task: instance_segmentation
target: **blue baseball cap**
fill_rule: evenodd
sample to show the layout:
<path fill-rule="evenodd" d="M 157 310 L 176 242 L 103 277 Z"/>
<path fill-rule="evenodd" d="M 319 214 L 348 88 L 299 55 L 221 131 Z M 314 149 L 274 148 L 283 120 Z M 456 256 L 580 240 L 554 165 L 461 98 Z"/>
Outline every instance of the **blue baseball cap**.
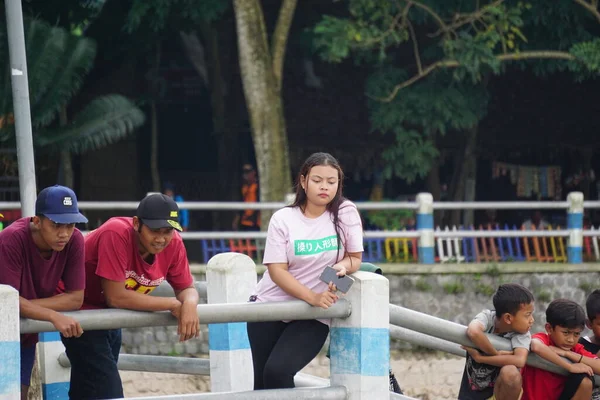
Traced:
<path fill-rule="evenodd" d="M 80 213 L 78 209 L 77 198 L 73 190 L 67 187 L 58 185 L 55 185 L 44 189 L 39 193 L 36 201 L 35 210 L 36 215 L 43 215 L 54 222 L 60 224 L 87 223 L 88 219 Z"/>

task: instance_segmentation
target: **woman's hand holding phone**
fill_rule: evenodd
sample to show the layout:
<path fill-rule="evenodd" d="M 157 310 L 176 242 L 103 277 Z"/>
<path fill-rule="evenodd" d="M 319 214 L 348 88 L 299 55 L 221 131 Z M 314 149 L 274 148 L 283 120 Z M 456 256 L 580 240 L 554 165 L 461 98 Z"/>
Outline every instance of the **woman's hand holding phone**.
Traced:
<path fill-rule="evenodd" d="M 344 266 L 337 264 L 336 264 L 331 267 L 337 271 L 336 275 L 339 276 L 343 276 L 347 275 L 348 271 L 347 270 Z"/>
<path fill-rule="evenodd" d="M 326 266 L 320 276 L 320 280 L 328 285 L 330 290 L 336 291 L 337 289 L 343 293 L 347 293 L 354 281 L 351 277 L 345 275 L 346 269 L 342 266 L 330 266 Z M 335 285 L 331 286 L 332 282 Z"/>

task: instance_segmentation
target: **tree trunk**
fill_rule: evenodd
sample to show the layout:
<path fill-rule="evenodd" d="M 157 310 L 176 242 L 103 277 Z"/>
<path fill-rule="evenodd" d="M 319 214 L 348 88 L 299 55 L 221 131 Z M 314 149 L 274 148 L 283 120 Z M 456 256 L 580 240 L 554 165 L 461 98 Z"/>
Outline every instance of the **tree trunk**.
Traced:
<path fill-rule="evenodd" d="M 161 186 L 159 170 L 158 165 L 158 129 L 157 112 L 156 101 L 152 99 L 151 104 L 151 150 L 150 161 L 152 185 L 152 191 L 157 192 L 161 192 Z"/>
<path fill-rule="evenodd" d="M 60 180 L 64 186 L 74 189 L 74 175 L 72 163 L 72 157 L 70 151 L 66 150 L 62 150 L 60 153 L 60 161 L 62 173 L 62 176 Z M 68 118 L 67 113 L 66 106 L 63 106 L 59 113 L 59 124 L 62 128 L 68 124 Z"/>
<path fill-rule="evenodd" d="M 478 125 L 464 131 L 465 137 L 462 151 L 458 149 L 455 159 L 455 166 L 450 191 L 451 201 L 467 201 L 466 195 L 467 185 L 467 180 L 471 177 L 475 177 L 476 170 L 472 170 L 476 167 L 476 157 L 475 152 L 476 150 Z M 467 219 L 473 221 L 473 210 L 452 210 L 448 224 L 457 226 L 461 224 L 461 214 Z"/>
<path fill-rule="evenodd" d="M 582 148 L 581 153 L 583 162 L 582 169 L 584 174 L 584 178 L 582 184 L 582 191 L 584 195 L 584 199 L 589 200 L 591 199 L 590 194 L 591 193 L 590 188 L 592 182 L 590 173 L 592 168 L 591 163 L 592 158 L 594 149 L 590 147 L 591 148 Z"/>
<path fill-rule="evenodd" d="M 259 0 L 234 0 L 234 7 L 237 30 L 239 60 L 245 97 L 249 114 L 260 182 L 260 193 L 261 201 L 284 201 L 285 195 L 291 191 L 290 167 L 287 138 L 282 100 L 271 54 L 269 50 L 263 12 Z M 272 39 L 279 46 L 285 46 L 289 29 L 276 28 L 276 32 L 287 36 Z M 261 212 L 262 228 L 266 229 L 271 213 Z M 283 6 L 288 5 L 296 2 L 284 1 Z M 278 24 L 283 21 L 280 17 Z"/>
<path fill-rule="evenodd" d="M 425 181 L 427 191 L 432 194 L 434 201 L 440 201 L 441 197 L 441 185 L 439 171 L 439 160 L 435 160 L 426 178 L 426 183 Z M 439 211 L 436 216 L 434 212 L 434 225 L 439 227 L 441 220 L 441 215 Z"/>
<path fill-rule="evenodd" d="M 152 184 L 152 191 L 157 192 L 161 192 L 161 186 L 158 162 L 158 138 L 159 134 L 158 129 L 158 121 L 156 101 L 157 91 L 155 86 L 153 89 L 153 97 L 151 103 L 151 145 L 150 164 Z M 157 42 L 155 56 L 155 79 L 158 77 L 160 64 L 161 52 L 161 47 L 160 42 Z M 156 80 L 152 85 L 156 86 Z"/>
<path fill-rule="evenodd" d="M 227 94 L 223 66 L 221 60 L 222 55 L 219 46 L 219 33 L 209 22 L 202 22 L 200 29 L 206 50 L 209 80 L 208 85 L 210 91 L 212 114 L 213 130 L 216 137 L 218 149 L 218 171 L 220 183 L 218 191 L 218 198 L 224 200 L 239 200 L 240 192 L 239 179 L 241 167 L 238 131 L 233 128 L 236 117 L 232 110 L 226 111 L 226 102 Z M 217 229 L 230 229 L 233 213 L 228 213 L 227 218 L 223 218 L 223 212 L 215 212 L 213 216 L 213 226 Z"/>
<path fill-rule="evenodd" d="M 454 152 L 452 173 L 452 177 L 448 189 L 448 201 L 462 201 L 464 193 L 464 180 L 463 167 L 465 156 L 465 146 L 466 141 L 464 135 L 461 135 L 459 144 Z M 444 215 L 444 224 L 450 226 L 454 225 L 458 226 L 460 222 L 461 210 L 451 210 Z"/>
<path fill-rule="evenodd" d="M 271 49 L 273 61 L 273 69 L 278 87 L 280 90 L 282 88 L 283 76 L 283 68 L 285 57 L 285 53 L 287 41 L 297 3 L 297 0 L 284 0 L 280 10 L 274 34 L 272 38 Z"/>
<path fill-rule="evenodd" d="M 476 125 L 466 131 L 467 137 L 463 165 L 461 169 L 463 176 L 461 180 L 461 187 L 464 201 L 475 201 L 477 167 L 476 146 L 477 141 L 478 125 Z M 463 226 L 467 227 L 474 224 L 474 210 L 470 209 L 463 212 Z"/>

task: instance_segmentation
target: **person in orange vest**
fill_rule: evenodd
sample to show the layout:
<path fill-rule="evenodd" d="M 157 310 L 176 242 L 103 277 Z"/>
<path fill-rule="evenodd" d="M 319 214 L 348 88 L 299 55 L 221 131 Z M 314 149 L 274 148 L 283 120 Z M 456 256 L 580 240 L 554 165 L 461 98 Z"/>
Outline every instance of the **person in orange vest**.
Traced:
<path fill-rule="evenodd" d="M 256 169 L 251 164 L 244 164 L 242 169 L 243 173 L 243 183 L 241 191 L 243 200 L 245 202 L 258 202 L 259 198 L 259 189 Z M 249 210 L 244 210 L 235 216 L 233 222 L 233 230 L 250 231 L 260 231 L 260 212 L 256 210 L 247 209 Z"/>

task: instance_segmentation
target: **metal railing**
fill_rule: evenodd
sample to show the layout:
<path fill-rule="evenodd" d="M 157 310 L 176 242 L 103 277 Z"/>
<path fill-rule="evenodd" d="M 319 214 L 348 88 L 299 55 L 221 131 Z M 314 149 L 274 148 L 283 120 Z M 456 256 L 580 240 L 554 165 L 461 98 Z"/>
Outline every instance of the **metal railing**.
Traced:
<path fill-rule="evenodd" d="M 499 209 L 507 210 L 530 209 L 567 209 L 570 204 L 566 201 L 493 201 L 469 202 L 455 202 L 439 201 L 433 203 L 433 209 L 438 210 L 444 210 L 469 209 L 476 210 Z M 256 202 L 258 203 L 209 201 L 203 202 L 185 201 L 178 203 L 180 209 L 212 211 L 271 210 L 281 209 L 289 204 L 282 202 Z M 136 201 L 79 201 L 78 205 L 81 210 L 135 210 L 140 202 Z M 404 202 L 387 201 L 383 202 L 354 202 L 359 210 L 418 210 L 418 202 Z M 21 208 L 21 202 L 0 202 L 0 210 L 9 210 Z M 600 208 L 600 201 L 583 201 L 584 208 Z"/>
<path fill-rule="evenodd" d="M 255 391 L 234 392 L 212 393 L 199 393 L 179 395 L 136 397 L 136 400 L 156 400 L 160 399 L 169 400 L 229 400 L 233 399 L 240 400 L 271 400 L 294 399 L 311 399 L 334 400 L 342 400 L 347 399 L 348 394 L 346 388 L 342 386 L 335 386 L 331 387 L 303 388 L 292 389 L 279 389 L 261 390 L 259 394 Z"/>
<path fill-rule="evenodd" d="M 298 300 L 269 303 L 246 303 L 204 304 L 198 305 L 198 313 L 203 324 L 227 323 L 232 322 L 246 322 L 340 318 L 347 318 L 351 312 L 351 305 L 346 299 L 341 299 L 328 309 L 316 308 L 303 301 Z M 103 309 L 99 310 L 91 310 L 67 312 L 62 313 L 78 321 L 84 330 L 95 330 L 157 326 L 172 326 L 177 325 L 178 321 L 170 312 L 149 312 L 120 309 Z M 51 332 L 57 330 L 51 322 L 28 319 L 21 319 L 20 324 L 21 333 L 30 333 Z"/>
<path fill-rule="evenodd" d="M 399 330 L 394 329 L 390 332 L 391 336 L 402 340 L 415 341 L 427 347 L 463 356 L 465 352 L 460 353 L 458 345 L 462 345 L 477 348 L 466 335 L 466 327 L 462 325 L 402 307 L 390 304 L 390 323 L 404 328 Z M 530 352 L 527 359 L 528 365 L 562 375 L 569 375 L 568 371 Z M 512 351 L 513 349 L 509 340 L 492 334 L 486 334 L 493 347 L 498 350 Z M 594 375 L 595 385 L 600 385 L 600 376 Z M 417 332 L 426 337 L 419 337 L 413 333 Z M 564 359 L 568 362 L 572 361 Z"/>
<path fill-rule="evenodd" d="M 585 208 L 600 208 L 600 201 L 584 201 L 582 193 L 572 192 L 567 197 L 567 201 L 457 202 L 435 202 L 429 193 L 419 193 L 414 202 L 355 202 L 359 210 L 387 210 L 402 209 L 416 211 L 416 226 L 414 230 L 383 231 L 364 231 L 365 240 L 385 240 L 385 243 L 372 244 L 366 254 L 371 261 L 395 261 L 393 256 L 388 257 L 388 240 L 412 240 L 410 246 L 405 242 L 402 253 L 398 243 L 393 243 L 394 254 L 401 253 L 405 262 L 410 258 L 422 264 L 433 264 L 437 261 L 446 262 L 452 260 L 472 262 L 490 259 L 496 261 L 551 261 L 578 264 L 595 255 L 597 261 L 600 260 L 600 252 L 597 241 L 600 236 L 600 230 L 590 229 L 583 229 L 583 212 Z M 567 229 L 545 230 L 489 229 L 485 230 L 463 229 L 442 230 L 434 229 L 433 214 L 435 210 L 455 210 L 458 209 L 567 209 Z M 264 248 L 259 248 L 267 237 L 267 232 L 211 231 L 193 231 L 180 234 L 184 240 L 202 240 L 202 255 L 204 262 L 213 255 L 228 250 L 245 252 L 253 257 L 258 255 Z M 248 203 L 244 202 L 192 202 L 179 202 L 180 208 L 191 210 L 270 210 L 279 209 L 287 205 L 283 202 Z M 135 210 L 139 202 L 115 201 L 101 202 L 89 201 L 82 201 L 78 204 L 82 210 Z M 520 244 L 507 243 L 513 238 L 532 238 L 533 252 L 531 257 L 526 243 L 522 243 L 528 254 L 521 254 Z M 250 245 L 244 251 L 244 246 L 234 242 L 208 242 L 215 240 L 259 240 L 263 242 Z M 0 202 L 0 210 L 19 208 L 20 202 Z M 452 254 L 447 255 L 439 253 L 450 240 L 455 240 Z M 496 239 L 503 243 L 480 243 L 484 253 L 478 254 L 476 241 L 482 241 Z M 546 253 L 544 238 L 549 238 L 552 255 Z M 386 258 L 381 257 L 383 246 L 386 250 Z M 487 254 L 487 245 L 490 245 L 491 253 Z M 494 254 L 496 244 L 500 254 Z M 458 241 L 463 241 L 464 249 L 459 245 Z M 541 244 L 539 255 L 537 244 Z M 474 254 L 461 254 L 468 251 Z M 565 247 L 563 238 L 567 238 Z M 408 247 L 412 253 L 408 256 Z M 375 251 L 375 256 L 368 252 Z M 590 251 L 594 246 L 594 254 Z"/>

